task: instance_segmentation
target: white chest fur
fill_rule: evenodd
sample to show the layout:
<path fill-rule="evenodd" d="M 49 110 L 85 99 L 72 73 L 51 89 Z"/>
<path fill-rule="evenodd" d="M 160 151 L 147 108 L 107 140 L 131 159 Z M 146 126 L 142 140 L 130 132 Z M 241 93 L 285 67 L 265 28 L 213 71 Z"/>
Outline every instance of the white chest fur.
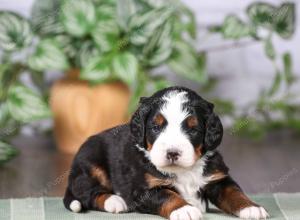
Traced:
<path fill-rule="evenodd" d="M 201 198 L 199 198 L 197 192 L 207 184 L 207 181 L 205 177 L 203 177 L 203 171 L 205 164 L 205 159 L 199 159 L 201 160 L 197 161 L 195 165 L 190 169 L 181 170 L 176 172 L 176 178 L 174 182 L 174 186 L 185 200 L 190 204 L 198 208 L 204 213 L 206 209 L 205 204 L 206 203 L 201 201 Z"/>

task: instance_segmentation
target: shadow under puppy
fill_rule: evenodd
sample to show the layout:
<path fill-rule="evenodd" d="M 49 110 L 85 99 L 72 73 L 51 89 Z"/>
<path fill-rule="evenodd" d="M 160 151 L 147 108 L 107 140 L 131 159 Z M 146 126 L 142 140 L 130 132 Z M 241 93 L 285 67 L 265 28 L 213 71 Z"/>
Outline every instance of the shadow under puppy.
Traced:
<path fill-rule="evenodd" d="M 264 208 L 251 201 L 242 191 L 235 181 L 228 175 L 228 169 L 224 163 L 222 157 L 216 150 L 222 139 L 223 131 L 220 119 L 213 111 L 213 104 L 206 101 L 194 92 L 184 87 L 171 87 L 157 92 L 153 96 L 141 99 L 139 107 L 128 124 L 118 126 L 91 137 L 84 143 L 74 159 L 70 173 L 68 186 L 64 198 L 64 204 L 67 209 L 76 212 L 87 210 L 98 210 L 112 213 L 129 212 L 138 212 L 158 215 L 173 220 L 194 220 L 202 218 L 202 213 L 206 211 L 209 201 L 225 212 L 246 219 L 266 219 L 268 215 Z"/>

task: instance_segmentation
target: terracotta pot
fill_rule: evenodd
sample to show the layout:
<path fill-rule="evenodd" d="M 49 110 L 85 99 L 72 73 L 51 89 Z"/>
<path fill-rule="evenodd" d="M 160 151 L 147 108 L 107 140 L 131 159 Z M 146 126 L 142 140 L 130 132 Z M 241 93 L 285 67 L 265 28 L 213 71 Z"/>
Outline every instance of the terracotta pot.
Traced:
<path fill-rule="evenodd" d="M 50 104 L 54 117 L 54 134 L 59 151 L 60 150 L 65 153 L 69 153 L 73 154 L 77 152 L 82 143 L 90 136 L 111 127 L 124 123 L 128 120 L 128 114 L 127 116 L 130 94 L 128 87 L 122 83 L 118 82 L 104 84 L 93 86 L 89 85 L 88 83 L 77 78 L 78 71 L 70 71 L 67 78 L 56 81 L 51 89 L 50 100 Z"/>

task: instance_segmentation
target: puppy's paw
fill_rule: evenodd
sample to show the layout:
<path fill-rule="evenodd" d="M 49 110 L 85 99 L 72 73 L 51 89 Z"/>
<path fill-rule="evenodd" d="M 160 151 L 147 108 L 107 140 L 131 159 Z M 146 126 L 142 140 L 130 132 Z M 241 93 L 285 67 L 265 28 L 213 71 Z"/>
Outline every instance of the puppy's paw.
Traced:
<path fill-rule="evenodd" d="M 250 220 L 254 219 L 257 220 L 261 219 L 265 219 L 269 217 L 269 215 L 266 210 L 262 207 L 258 207 L 252 206 L 240 210 L 237 214 L 238 217 L 242 219 L 246 219 Z"/>
<path fill-rule="evenodd" d="M 116 195 L 112 195 L 107 199 L 106 199 L 104 203 L 104 207 L 105 211 L 112 213 L 117 213 L 125 211 L 127 211 L 127 206 L 125 202 L 122 197 Z"/>
<path fill-rule="evenodd" d="M 189 205 L 186 205 L 182 207 L 171 212 L 169 220 L 198 220 L 202 219 L 202 215 L 201 211 L 197 208 L 193 206 Z"/>

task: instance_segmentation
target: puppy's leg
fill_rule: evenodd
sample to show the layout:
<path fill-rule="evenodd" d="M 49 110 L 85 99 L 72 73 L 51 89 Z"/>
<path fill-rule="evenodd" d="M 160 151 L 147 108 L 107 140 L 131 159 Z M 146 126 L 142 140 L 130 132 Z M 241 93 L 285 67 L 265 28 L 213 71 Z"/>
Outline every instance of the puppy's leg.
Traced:
<path fill-rule="evenodd" d="M 137 211 L 144 213 L 159 215 L 165 218 L 172 220 L 198 220 L 202 218 L 201 211 L 197 208 L 188 204 L 179 194 L 171 190 L 167 189 L 160 189 L 156 188 L 149 190 L 145 193 L 138 196 L 135 200 L 135 207 L 130 207 Z"/>
<path fill-rule="evenodd" d="M 100 194 L 102 195 L 98 195 L 95 200 L 95 209 L 96 209 L 112 213 L 118 213 L 127 211 L 127 207 L 126 203 L 123 199 L 123 198 L 117 195 L 111 194 Z"/>
<path fill-rule="evenodd" d="M 212 183 L 208 185 L 205 190 L 205 195 L 212 203 L 225 212 L 231 214 L 235 215 L 243 219 L 265 219 L 269 216 L 265 209 L 251 201 L 242 191 L 238 184 L 229 177 L 226 177 L 218 182 Z"/>
<path fill-rule="evenodd" d="M 127 211 L 127 206 L 124 200 L 120 196 L 114 195 L 111 189 L 106 185 L 101 183 L 96 179 L 90 176 L 86 175 L 80 175 L 73 180 L 69 185 L 69 187 L 76 200 L 70 203 L 70 209 L 73 211 L 77 211 L 72 209 L 72 204 L 76 209 L 79 202 L 83 209 L 88 210 L 96 210 L 109 212 L 113 213 L 117 213 Z"/>

